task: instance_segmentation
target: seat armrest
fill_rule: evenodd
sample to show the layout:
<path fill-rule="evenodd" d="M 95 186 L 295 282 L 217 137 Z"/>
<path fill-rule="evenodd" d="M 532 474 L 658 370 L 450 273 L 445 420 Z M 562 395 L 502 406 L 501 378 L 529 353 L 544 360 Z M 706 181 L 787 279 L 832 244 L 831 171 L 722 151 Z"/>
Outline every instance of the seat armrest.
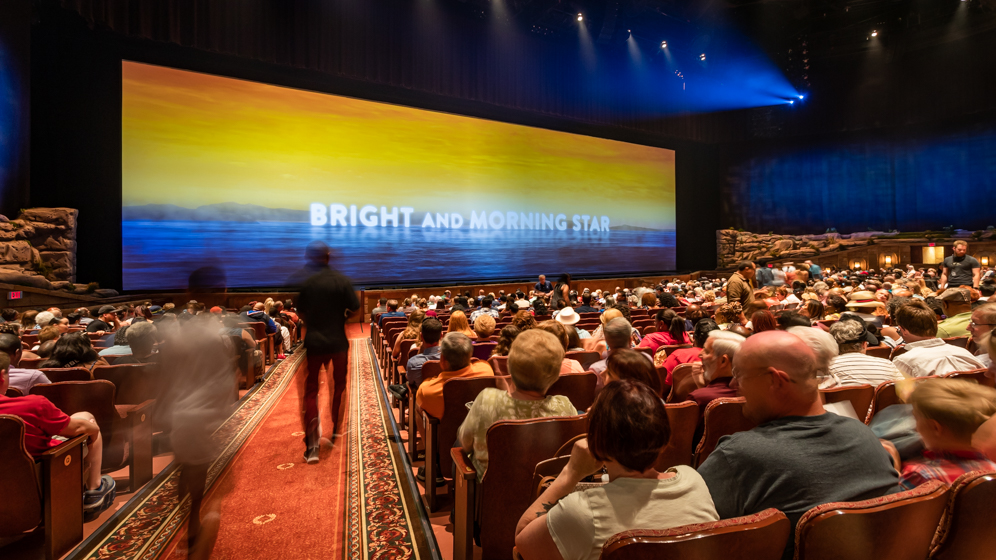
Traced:
<path fill-rule="evenodd" d="M 135 492 L 152 478 L 152 425 L 151 410 L 155 403 L 154 398 L 137 405 L 117 406 L 119 413 L 123 412 L 125 420 L 131 423 L 127 428 L 127 439 L 130 445 L 130 454 L 128 458 L 129 476 L 129 491 Z"/>
<path fill-rule="evenodd" d="M 44 550 L 46 560 L 55 560 L 64 555 L 83 539 L 83 460 L 82 447 L 87 438 L 85 434 L 70 439 L 42 453 L 38 458 L 41 464 L 41 482 L 45 539 Z"/>
<path fill-rule="evenodd" d="M 450 451 L 455 467 L 454 525 L 453 540 L 453 560 L 474 560 L 474 533 L 477 486 L 477 473 L 471 461 L 461 448 L 452 448 Z"/>
<path fill-rule="evenodd" d="M 440 420 L 434 417 L 423 410 L 420 410 L 424 430 L 425 466 L 425 475 L 426 479 L 425 490 L 425 499 L 427 508 L 431 514 L 436 512 L 439 505 L 435 480 L 441 476 L 437 451 L 440 442 L 438 432 Z"/>

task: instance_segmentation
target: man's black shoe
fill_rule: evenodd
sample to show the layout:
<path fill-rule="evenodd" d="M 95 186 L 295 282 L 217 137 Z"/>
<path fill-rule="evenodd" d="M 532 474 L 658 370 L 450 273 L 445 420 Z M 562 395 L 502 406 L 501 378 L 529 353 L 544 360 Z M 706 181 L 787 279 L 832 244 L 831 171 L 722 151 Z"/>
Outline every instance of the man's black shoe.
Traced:
<path fill-rule="evenodd" d="M 317 464 L 319 461 L 319 447 L 316 447 L 307 448 L 304 457 L 305 461 L 309 464 Z"/>

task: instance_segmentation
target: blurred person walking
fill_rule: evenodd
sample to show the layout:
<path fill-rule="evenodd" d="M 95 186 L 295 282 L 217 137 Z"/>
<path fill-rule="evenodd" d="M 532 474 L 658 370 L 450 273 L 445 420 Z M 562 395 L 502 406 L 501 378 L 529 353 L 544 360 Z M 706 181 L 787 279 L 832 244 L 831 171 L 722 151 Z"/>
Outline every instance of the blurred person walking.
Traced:
<path fill-rule="evenodd" d="M 345 324 L 349 315 L 361 307 L 350 280 L 345 276 L 329 267 L 330 249 L 323 243 L 316 241 L 309 244 L 307 252 L 312 263 L 323 263 L 323 267 L 310 277 L 303 285 L 298 300 L 298 312 L 305 322 L 307 329 L 304 341 L 307 361 L 307 374 L 304 397 L 305 461 L 310 464 L 318 463 L 321 431 L 318 403 L 319 379 L 321 368 L 325 366 L 326 376 L 332 378 L 329 387 L 331 417 L 334 424 L 333 439 L 341 433 L 343 420 L 340 416 L 340 407 L 346 383 L 349 345 L 345 330 Z"/>

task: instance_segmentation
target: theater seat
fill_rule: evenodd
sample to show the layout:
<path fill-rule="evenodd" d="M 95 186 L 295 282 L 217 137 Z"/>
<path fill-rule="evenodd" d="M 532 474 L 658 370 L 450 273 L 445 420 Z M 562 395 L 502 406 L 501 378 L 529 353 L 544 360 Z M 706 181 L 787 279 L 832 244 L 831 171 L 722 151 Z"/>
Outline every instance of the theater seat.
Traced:
<path fill-rule="evenodd" d="M 666 399 L 666 402 L 681 402 L 685 400 L 692 391 L 705 386 L 701 363 L 700 362 L 681 364 L 675 367 L 672 372 L 672 380 L 671 389 Z"/>
<path fill-rule="evenodd" d="M 487 444 L 489 455 L 488 469 L 481 484 L 477 484 L 477 474 L 470 459 L 458 448 L 450 449 L 456 468 L 455 516 L 453 538 L 453 560 L 471 560 L 475 558 L 473 546 L 473 532 L 475 518 L 480 528 L 481 560 L 506 560 L 511 557 L 514 545 L 515 527 L 519 518 L 532 501 L 532 483 L 534 470 L 537 464 L 554 456 L 563 444 L 575 436 L 587 432 L 587 418 L 582 416 L 503 421 L 496 422 L 487 432 Z"/>
<path fill-rule="evenodd" d="M 456 440 L 458 429 L 470 411 L 466 404 L 475 400 L 484 389 L 495 387 L 495 376 L 472 378 L 455 378 L 444 382 L 442 393 L 444 404 L 444 414 L 442 418 L 435 418 L 419 408 L 425 429 L 425 472 L 426 476 L 425 493 L 426 507 L 430 513 L 437 511 L 439 506 L 436 485 L 430 482 L 440 478 L 450 478 L 453 465 L 449 452 Z"/>
<path fill-rule="evenodd" d="M 152 479 L 152 408 L 154 401 L 148 401 L 135 405 L 117 405 L 114 400 L 115 390 L 113 383 L 105 380 L 75 381 L 35 385 L 29 393 L 44 396 L 63 412 L 70 415 L 84 411 L 91 413 L 97 421 L 103 441 L 102 472 L 109 473 L 127 466 L 129 470 L 129 489 L 133 492 Z"/>
<path fill-rule="evenodd" d="M 668 468 L 680 465 L 692 466 L 693 456 L 694 436 L 699 414 L 698 405 L 693 401 L 686 401 L 679 403 L 667 403 L 665 406 L 671 432 L 667 447 L 662 451 L 657 460 L 655 467 L 659 472 Z"/>
<path fill-rule="evenodd" d="M 743 408 L 746 401 L 742 396 L 736 398 L 722 398 L 711 401 L 706 408 L 704 418 L 704 431 L 695 453 L 695 460 L 694 465 L 697 469 L 715 449 L 721 437 L 743 431 L 751 430 L 757 424 L 743 416 Z"/>
<path fill-rule="evenodd" d="M 86 436 L 82 435 L 68 440 L 42 454 L 38 459 L 32 458 L 24 446 L 25 425 L 21 418 L 11 415 L 0 415 L 0 483 L 0 537 L 9 538 L 18 537 L 40 525 L 44 525 L 44 553 L 46 560 L 55 560 L 64 555 L 83 539 L 83 471 L 82 448 Z"/>
<path fill-rule="evenodd" d="M 987 369 L 983 368 L 969 371 L 957 371 L 946 374 L 942 377 L 949 378 L 955 378 L 973 381 L 983 386 L 993 387 L 996 380 L 986 375 Z"/>
<path fill-rule="evenodd" d="M 55 383 L 67 381 L 87 381 L 93 379 L 89 370 L 79 367 L 73 368 L 43 368 L 41 370 L 51 382 Z"/>
<path fill-rule="evenodd" d="M 596 374 L 589 372 L 581 373 L 561 374 L 558 379 L 548 390 L 546 395 L 562 395 L 567 397 L 575 408 L 579 410 L 586 410 L 591 407 L 594 400 L 595 392 L 595 388 L 598 380 Z"/>
<path fill-rule="evenodd" d="M 992 526 L 992 508 L 996 501 L 996 473 L 978 471 L 961 475 L 951 486 L 951 496 L 948 506 L 934 540 L 930 558 L 934 560 L 955 560 L 993 558 L 996 554 L 996 533 Z"/>
<path fill-rule="evenodd" d="M 714 522 L 687 525 L 661 530 L 636 530 L 620 533 L 610 538 L 602 547 L 601 560 L 780 560 L 791 531 L 791 525 L 784 513 L 772 508 L 753 515 L 722 520 Z"/>
<path fill-rule="evenodd" d="M 850 402 L 858 418 L 863 421 L 867 419 L 871 404 L 874 398 L 875 388 L 870 385 L 862 384 L 863 385 L 845 386 L 819 390 L 824 403 L 835 403 L 845 401 Z"/>
<path fill-rule="evenodd" d="M 795 533 L 796 545 L 795 560 L 924 560 L 929 552 L 932 539 L 946 506 L 949 493 L 947 485 L 939 481 L 933 480 L 912 490 L 863 501 L 829 503 L 810 509 L 799 520 Z"/>

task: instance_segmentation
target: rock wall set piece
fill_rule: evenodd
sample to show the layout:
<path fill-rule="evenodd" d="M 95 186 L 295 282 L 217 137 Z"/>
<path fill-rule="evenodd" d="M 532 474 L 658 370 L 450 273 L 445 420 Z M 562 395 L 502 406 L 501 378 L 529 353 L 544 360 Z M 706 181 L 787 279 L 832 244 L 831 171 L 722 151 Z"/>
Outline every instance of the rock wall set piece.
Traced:
<path fill-rule="evenodd" d="M 76 279 L 76 233 L 78 210 L 69 208 L 33 208 L 25 210 L 13 221 L 0 216 L 0 282 L 47 289 L 67 289 L 73 291 L 80 289 L 73 285 Z"/>

